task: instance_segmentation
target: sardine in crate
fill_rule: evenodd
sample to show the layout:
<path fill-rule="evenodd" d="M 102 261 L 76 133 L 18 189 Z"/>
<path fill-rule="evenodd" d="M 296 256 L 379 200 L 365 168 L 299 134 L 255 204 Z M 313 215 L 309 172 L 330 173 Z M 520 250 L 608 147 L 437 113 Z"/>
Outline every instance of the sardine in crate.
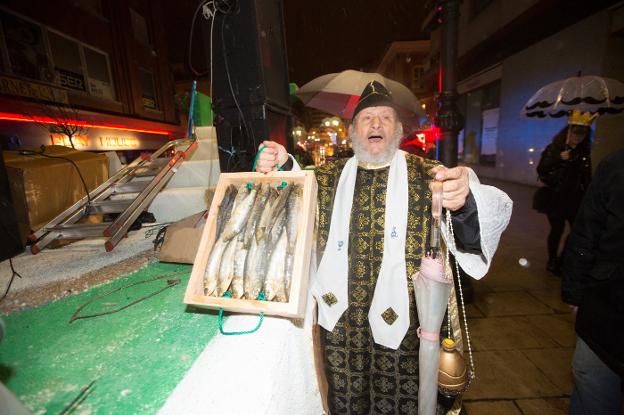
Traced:
<path fill-rule="evenodd" d="M 276 171 L 265 174 L 248 172 L 244 173 L 221 173 L 201 238 L 184 299 L 184 303 L 198 307 L 244 313 L 273 315 L 291 318 L 303 318 L 305 310 L 308 287 L 308 279 L 310 262 L 314 239 L 314 229 L 317 194 L 317 184 L 313 171 L 280 172 Z M 261 184 L 269 184 L 276 187 L 285 181 L 289 183 L 301 185 L 303 189 L 302 204 L 299 214 L 297 236 L 293 260 L 293 269 L 288 302 L 263 301 L 257 300 L 228 298 L 204 295 L 204 278 L 209 256 L 215 240 L 219 207 L 229 185 L 233 185 L 238 188 L 245 183 Z"/>

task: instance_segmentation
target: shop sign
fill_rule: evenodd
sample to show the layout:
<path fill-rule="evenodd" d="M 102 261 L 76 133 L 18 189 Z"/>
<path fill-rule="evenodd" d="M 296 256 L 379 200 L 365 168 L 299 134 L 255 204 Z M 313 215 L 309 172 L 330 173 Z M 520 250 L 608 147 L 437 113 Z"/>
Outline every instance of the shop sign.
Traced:
<path fill-rule="evenodd" d="M 92 95 L 109 99 L 114 99 L 113 89 L 110 84 L 97 80 L 90 78 L 89 82 L 91 93 Z"/>
<path fill-rule="evenodd" d="M 0 93 L 12 95 L 16 95 L 30 98 L 68 104 L 68 97 L 66 91 L 62 91 L 52 87 L 8 77 L 0 76 Z"/>
<path fill-rule="evenodd" d="M 57 145 L 69 147 L 72 147 L 71 143 L 68 136 L 64 134 L 51 134 L 50 136 L 52 145 Z M 89 141 L 88 136 L 84 135 L 77 135 L 72 138 L 73 143 L 75 148 L 85 147 L 83 148 L 89 147 Z"/>
<path fill-rule="evenodd" d="M 143 104 L 144 107 L 150 109 L 157 109 L 156 103 L 154 99 L 150 97 L 143 96 L 142 98 Z"/>
<path fill-rule="evenodd" d="M 130 149 L 139 147 L 139 140 L 134 137 L 129 137 L 107 136 L 100 136 L 99 140 L 101 147 L 110 148 L 119 148 Z"/>
<path fill-rule="evenodd" d="M 84 78 L 82 75 L 72 72 L 57 68 L 56 71 L 58 72 L 60 81 L 60 85 L 66 88 L 82 91 L 86 91 L 86 88 Z"/>

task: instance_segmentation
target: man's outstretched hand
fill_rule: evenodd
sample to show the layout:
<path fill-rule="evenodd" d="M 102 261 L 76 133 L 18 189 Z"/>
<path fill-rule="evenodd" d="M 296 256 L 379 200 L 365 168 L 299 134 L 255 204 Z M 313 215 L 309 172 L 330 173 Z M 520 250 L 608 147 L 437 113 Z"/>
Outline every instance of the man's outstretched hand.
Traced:
<path fill-rule="evenodd" d="M 262 142 L 259 147 L 258 152 L 264 145 L 265 147 L 258 156 L 256 163 L 256 172 L 267 173 L 273 170 L 277 169 L 277 167 L 281 166 L 288 161 L 288 154 L 284 146 L 276 142 L 267 140 Z"/>
<path fill-rule="evenodd" d="M 442 166 L 437 166 L 430 171 L 434 174 L 435 180 L 443 182 L 443 201 L 442 206 L 452 211 L 455 211 L 463 207 L 465 203 L 470 190 L 469 189 L 468 169 L 465 167 L 459 167 L 449 168 Z"/>

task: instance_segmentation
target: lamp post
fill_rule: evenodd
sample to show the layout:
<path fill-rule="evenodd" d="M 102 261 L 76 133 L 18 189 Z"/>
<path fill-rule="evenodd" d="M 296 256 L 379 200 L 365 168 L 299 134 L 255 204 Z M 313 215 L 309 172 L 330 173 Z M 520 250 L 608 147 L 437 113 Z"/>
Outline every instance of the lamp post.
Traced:
<path fill-rule="evenodd" d="M 464 118 L 457 108 L 456 77 L 459 6 L 460 0 L 439 0 L 438 5 L 442 23 L 441 30 L 439 88 L 439 94 L 436 101 L 437 105 L 436 124 L 441 130 L 440 150 L 439 157 L 441 162 L 448 167 L 457 167 L 458 155 L 458 132 L 463 128 Z M 474 293 L 470 278 L 465 278 L 466 274 L 460 270 L 463 276 L 463 301 L 469 303 L 473 301 Z M 453 279 L 458 282 L 458 277 Z"/>
<path fill-rule="evenodd" d="M 458 35 L 459 0 L 439 0 L 438 6 L 442 23 L 441 30 L 439 94 L 436 100 L 437 105 L 436 124 L 441 130 L 440 153 L 440 160 L 446 167 L 453 167 L 457 165 L 457 140 L 458 132 L 463 128 L 464 120 L 457 107 L 456 78 L 457 49 Z"/>

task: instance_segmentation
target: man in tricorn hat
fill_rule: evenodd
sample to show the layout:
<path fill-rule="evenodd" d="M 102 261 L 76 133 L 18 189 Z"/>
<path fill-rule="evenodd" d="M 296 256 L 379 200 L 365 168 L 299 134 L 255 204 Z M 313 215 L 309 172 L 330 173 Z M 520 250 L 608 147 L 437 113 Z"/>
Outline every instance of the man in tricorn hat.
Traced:
<path fill-rule="evenodd" d="M 493 187 L 481 185 L 471 169 L 464 167 L 446 168 L 435 161 L 424 159 L 398 150 L 403 131 L 392 95 L 377 81 L 366 86 L 355 109 L 349 130 L 355 157 L 325 164 L 316 170 L 318 186 L 318 270 L 311 278 L 311 290 L 318 307 L 320 356 L 322 370 L 318 373 L 322 393 L 326 392 L 324 403 L 332 414 L 416 414 L 418 410 L 418 321 L 411 278 L 419 269 L 429 231 L 431 212 L 431 191 L 428 185 L 434 180 L 443 182 L 443 207 L 450 211 L 457 249 L 455 256 L 464 270 L 477 279 L 485 275 L 511 213 L 512 202 L 503 192 Z M 257 162 L 257 172 L 268 172 L 280 166 L 285 170 L 298 170 L 299 166 L 280 144 L 266 140 Z M 443 235 L 448 239 L 447 226 L 443 224 Z"/>

